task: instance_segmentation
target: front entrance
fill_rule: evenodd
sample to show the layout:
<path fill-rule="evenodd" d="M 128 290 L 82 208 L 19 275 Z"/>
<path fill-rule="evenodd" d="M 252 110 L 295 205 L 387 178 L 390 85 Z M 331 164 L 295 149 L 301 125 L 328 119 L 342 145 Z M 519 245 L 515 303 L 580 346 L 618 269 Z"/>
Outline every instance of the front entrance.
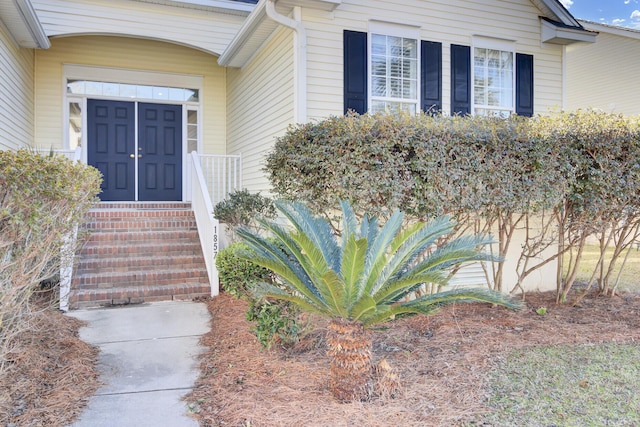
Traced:
<path fill-rule="evenodd" d="M 102 192 L 99 197 L 103 201 L 182 201 L 182 106 L 150 103 L 87 99 L 87 106 L 87 157 L 88 163 L 98 169 L 103 175 Z"/>

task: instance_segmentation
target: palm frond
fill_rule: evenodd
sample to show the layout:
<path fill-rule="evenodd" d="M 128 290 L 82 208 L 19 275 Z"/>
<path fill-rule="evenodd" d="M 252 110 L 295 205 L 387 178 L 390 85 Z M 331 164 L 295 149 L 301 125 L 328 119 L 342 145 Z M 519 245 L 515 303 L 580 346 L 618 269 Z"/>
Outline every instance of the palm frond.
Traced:
<path fill-rule="evenodd" d="M 334 270 L 338 270 L 340 265 L 340 249 L 330 225 L 327 221 L 320 217 L 315 216 L 305 205 L 299 202 L 294 202 L 276 201 L 275 204 L 278 210 L 288 219 L 295 229 L 302 233 L 307 235 L 312 242 L 320 249 L 328 265 Z"/>
<path fill-rule="evenodd" d="M 350 310 L 352 305 L 358 301 L 357 296 L 358 292 L 361 287 L 362 277 L 367 246 L 367 240 L 363 238 L 357 239 L 355 235 L 351 234 L 348 238 L 343 237 L 344 245 L 342 258 L 342 262 L 340 274 L 343 281 L 347 301 L 350 301 L 347 308 Z"/>
<path fill-rule="evenodd" d="M 503 293 L 486 288 L 457 288 L 451 290 L 435 293 L 437 294 L 428 295 L 400 304 L 401 306 L 408 307 L 419 310 L 422 314 L 424 310 L 429 310 L 434 306 L 439 307 L 457 302 L 462 303 L 482 302 L 486 303 L 497 304 L 512 309 L 518 309 L 522 308 L 522 302 L 514 299 Z"/>
<path fill-rule="evenodd" d="M 362 294 L 371 294 L 371 291 L 379 276 L 387 263 L 387 253 L 389 246 L 400 230 L 402 226 L 404 216 L 400 211 L 396 211 L 387 222 L 380 230 L 377 234 L 374 240 L 369 240 L 369 244 L 366 257 L 365 266 L 363 273 L 363 283 L 364 285 L 358 295 L 359 298 Z"/>
<path fill-rule="evenodd" d="M 315 304 L 302 296 L 288 292 L 273 285 L 262 282 L 251 286 L 250 289 L 253 294 L 257 299 L 266 298 L 272 298 L 291 302 L 301 308 L 301 309 L 310 313 L 318 314 L 324 316 L 330 316 L 334 314 L 323 306 Z"/>
<path fill-rule="evenodd" d="M 245 253 L 240 251 L 237 255 L 241 258 L 269 269 L 281 277 L 285 284 L 289 286 L 294 290 L 299 292 L 320 305 L 326 305 L 326 302 L 316 287 L 314 282 L 307 274 L 296 258 L 287 254 L 277 245 L 267 240 L 245 228 L 240 228 L 237 233 L 252 251 Z"/>
<path fill-rule="evenodd" d="M 397 301 L 415 291 L 416 287 L 428 283 L 440 285 L 446 285 L 447 281 L 446 272 L 441 270 L 429 271 L 417 274 L 407 274 L 386 282 L 384 286 L 373 295 L 374 300 L 379 304 L 390 304 Z"/>
<path fill-rule="evenodd" d="M 422 227 L 416 226 L 409 227 L 403 232 L 399 233 L 397 237 L 392 244 L 390 251 L 393 256 L 389 257 L 387 264 L 380 274 L 376 282 L 370 292 L 375 293 L 390 280 L 406 275 L 410 268 L 417 259 L 442 236 L 450 232 L 453 228 L 455 223 L 445 216 L 434 220 L 427 224 L 416 223 Z"/>

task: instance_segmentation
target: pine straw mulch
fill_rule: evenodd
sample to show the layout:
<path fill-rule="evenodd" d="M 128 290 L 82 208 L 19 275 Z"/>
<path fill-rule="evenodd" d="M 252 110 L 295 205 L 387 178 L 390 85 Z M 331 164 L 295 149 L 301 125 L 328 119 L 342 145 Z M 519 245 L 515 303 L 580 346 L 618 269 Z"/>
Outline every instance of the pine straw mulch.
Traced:
<path fill-rule="evenodd" d="M 34 314 L 30 320 L 29 329 L 21 336 L 7 359 L 8 365 L 4 375 L 0 375 L 0 426 L 67 426 L 76 418 L 100 385 L 96 368 L 98 349 L 80 340 L 78 334 L 79 329 L 84 323 L 77 319 L 66 316 L 54 309 L 46 309 Z"/>
<path fill-rule="evenodd" d="M 223 294 L 208 302 L 212 318 L 210 331 L 200 341 L 207 349 L 201 357 L 201 376 L 193 392 L 185 398 L 202 426 L 390 426 L 450 426 L 479 419 L 489 409 L 482 405 L 487 396 L 485 389 L 487 371 L 511 350 L 529 346 L 565 345 L 612 342 L 622 343 L 637 342 L 640 338 L 640 295 L 627 294 L 611 298 L 589 295 L 577 308 L 570 305 L 556 306 L 552 293 L 528 294 L 526 308 L 518 312 L 479 304 L 450 306 L 431 317 L 412 317 L 388 324 L 374 333 L 374 362 L 387 361 L 399 378 L 400 390 L 393 395 L 378 395 L 368 402 L 341 404 L 334 401 L 328 389 L 329 362 L 325 354 L 324 336 L 326 323 L 314 318 L 315 327 L 291 350 L 276 348 L 262 351 L 245 318 L 246 303 Z M 535 309 L 547 306 L 547 315 L 537 315 Z"/>

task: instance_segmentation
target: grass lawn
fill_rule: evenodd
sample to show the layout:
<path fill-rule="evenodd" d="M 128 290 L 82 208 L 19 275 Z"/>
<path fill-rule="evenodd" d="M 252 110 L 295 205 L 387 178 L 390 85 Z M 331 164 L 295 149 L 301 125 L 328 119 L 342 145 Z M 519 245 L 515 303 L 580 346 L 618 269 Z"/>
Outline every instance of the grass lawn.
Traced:
<path fill-rule="evenodd" d="M 640 253 L 634 244 L 629 255 L 620 277 L 620 282 L 618 289 L 623 291 L 640 292 Z M 581 282 L 587 282 L 592 274 L 600 255 L 599 247 L 595 245 L 587 245 L 583 253 L 583 260 L 579 268 L 577 280 Z M 611 284 L 615 283 L 615 279 L 620 270 L 620 266 L 626 253 L 623 253 L 617 262 Z M 614 249 L 608 249 L 606 253 L 608 257 L 605 260 L 609 259 Z M 565 257 L 565 267 L 569 257 L 567 254 Z"/>
<path fill-rule="evenodd" d="M 520 349 L 512 352 L 490 375 L 489 405 L 494 411 L 482 421 L 493 426 L 637 426 L 640 422 L 640 345 L 602 344 L 581 346 L 560 346 Z"/>

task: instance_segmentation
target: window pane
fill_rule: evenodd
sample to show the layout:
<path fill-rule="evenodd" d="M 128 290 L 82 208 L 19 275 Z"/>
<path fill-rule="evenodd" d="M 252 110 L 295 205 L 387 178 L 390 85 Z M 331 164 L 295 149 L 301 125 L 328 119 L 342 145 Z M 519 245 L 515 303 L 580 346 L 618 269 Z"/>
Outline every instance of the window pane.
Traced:
<path fill-rule="evenodd" d="M 134 85 L 124 84 L 120 84 L 119 93 L 120 97 L 135 98 L 136 96 L 136 86 Z"/>
<path fill-rule="evenodd" d="M 387 68 L 386 57 L 382 56 L 373 56 L 372 59 L 371 69 L 372 75 L 377 76 L 386 76 Z"/>
<path fill-rule="evenodd" d="M 372 34 L 372 54 L 375 55 L 386 55 L 386 36 L 376 34 Z"/>
<path fill-rule="evenodd" d="M 418 92 L 418 40 L 392 36 L 387 36 L 372 34 L 372 53 L 370 61 L 371 79 L 371 112 L 382 111 L 390 112 L 403 110 L 416 111 Z M 404 104 L 401 100 L 410 100 L 414 102 Z M 375 99 L 376 98 L 391 98 L 393 99 Z"/>
<path fill-rule="evenodd" d="M 474 48 L 474 103 L 476 107 L 474 109 L 475 114 L 498 116 L 502 117 L 511 114 L 513 107 L 513 85 L 514 81 L 513 64 L 513 52 L 501 51 L 493 49 Z M 499 107 L 497 108 L 485 108 L 487 107 Z"/>
<path fill-rule="evenodd" d="M 103 96 L 119 96 L 120 92 L 120 89 L 119 84 L 115 83 L 103 83 L 102 92 Z"/>
<path fill-rule="evenodd" d="M 374 77 L 372 80 L 372 95 L 375 96 L 380 96 L 382 97 L 387 96 L 387 81 L 386 77 Z"/>
<path fill-rule="evenodd" d="M 81 104 L 77 102 L 69 102 L 69 139 L 68 141 L 69 149 L 73 150 L 81 145 L 82 137 L 82 123 Z"/>
<path fill-rule="evenodd" d="M 136 92 L 137 98 L 148 99 L 153 99 L 153 88 L 148 86 L 138 86 Z"/>

